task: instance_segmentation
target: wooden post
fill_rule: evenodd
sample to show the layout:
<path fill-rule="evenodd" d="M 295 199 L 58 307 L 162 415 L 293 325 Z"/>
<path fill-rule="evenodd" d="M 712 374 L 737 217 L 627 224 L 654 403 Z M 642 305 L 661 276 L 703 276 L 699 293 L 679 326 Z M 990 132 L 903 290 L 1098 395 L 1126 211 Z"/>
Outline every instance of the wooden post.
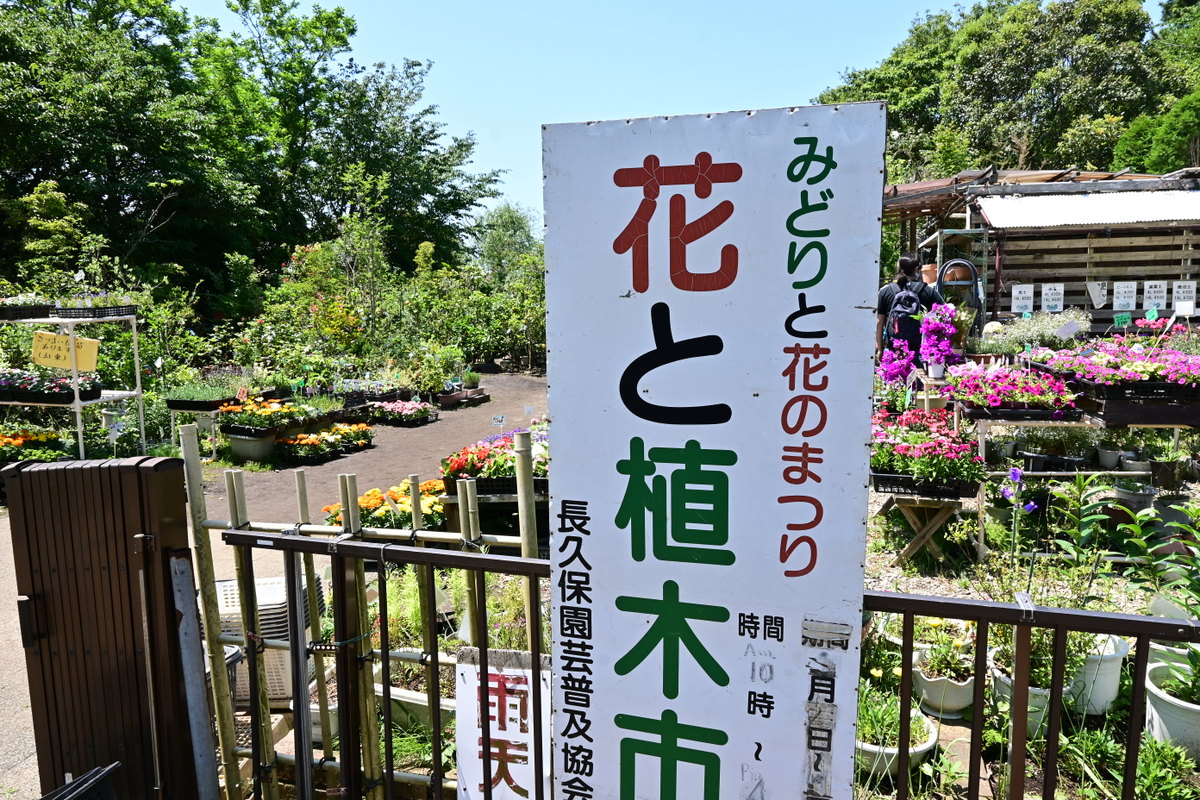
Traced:
<path fill-rule="evenodd" d="M 248 657 L 254 659 L 256 671 L 259 677 L 257 697 L 251 697 L 251 702 L 256 704 L 259 724 L 257 735 L 263 747 L 269 749 L 269 755 L 264 752 L 263 757 L 269 759 L 261 773 L 262 795 L 267 800 L 279 800 L 278 778 L 275 765 L 273 732 L 270 720 L 270 707 L 265 675 L 265 663 L 263 651 L 251 638 L 251 633 L 259 630 L 256 587 L 252 585 L 253 565 L 248 563 L 243 547 L 235 548 L 235 567 L 241 600 L 241 613 L 243 629 L 243 641 Z M 244 492 L 243 473 L 239 470 L 229 470 L 224 473 L 231 527 L 240 527 L 248 522 Z M 256 763 L 253 767 L 258 774 L 262 765 Z"/>
<path fill-rule="evenodd" d="M 1010 711 L 1012 723 L 1010 734 L 1010 743 L 1008 773 L 1009 780 L 1008 793 L 1010 800 L 1021 800 L 1024 796 L 1024 784 L 1027 736 L 1031 643 L 1031 627 L 1027 625 L 1015 625 L 1014 657 Z"/>
<path fill-rule="evenodd" d="M 458 480 L 459 511 L 464 544 L 462 549 L 477 548 L 480 535 L 478 504 L 475 492 L 475 481 L 471 479 Z M 472 571 L 466 571 L 466 606 L 460 628 L 459 636 L 470 645 L 478 646 L 475 634 L 477 623 L 475 619 L 478 602 L 476 585 Z"/>
<path fill-rule="evenodd" d="M 518 520 L 521 543 L 521 557 L 531 559 L 538 558 L 537 524 L 533 482 L 533 470 L 531 446 L 531 434 L 528 430 L 514 434 L 514 447 L 517 484 Z M 534 619 L 531 598 L 537 594 L 532 590 L 536 587 L 537 579 L 528 576 L 525 580 L 528 589 L 524 594 L 527 646 L 531 651 L 533 647 L 533 636 L 540 636 L 540 631 L 533 629 L 530 621 Z"/>
<path fill-rule="evenodd" d="M 329 699 L 324 654 L 315 651 L 312 656 L 318 695 L 318 717 L 321 734 L 323 761 L 327 764 L 333 760 L 331 719 L 329 709 Z M 313 554 L 307 552 L 303 557 L 303 566 L 306 585 L 310 624 L 309 639 L 314 642 L 321 641 L 321 625 L 318 592 Z M 303 469 L 296 469 L 295 474 L 297 496 L 299 529 L 300 535 L 308 536 L 302 526 L 311 522 L 308 506 L 306 475 Z M 325 769 L 327 780 L 336 776 L 337 770 L 326 765 Z"/>
<path fill-rule="evenodd" d="M 232 692 L 226 668 L 223 647 L 220 642 L 221 628 L 210 534 L 204 523 L 207 518 L 207 511 L 199 449 L 197 426 L 193 423 L 179 427 L 180 443 L 185 465 L 185 479 L 192 530 L 192 549 L 196 565 L 206 649 L 209 660 L 213 707 L 215 711 L 218 742 L 225 783 L 224 793 L 226 800 L 242 800 L 241 778 L 236 753 L 236 732 L 234 723 Z"/>
<path fill-rule="evenodd" d="M 430 582 L 425 570 L 415 565 L 408 565 L 414 571 L 419 590 L 419 605 L 422 622 L 423 648 L 426 657 L 424 666 L 427 704 L 432 725 L 435 719 L 434 708 L 441 700 L 433 694 L 433 652 L 437 646 L 436 619 L 436 609 L 428 602 L 428 597 L 434 594 L 428 590 Z M 423 528 L 423 512 L 421 506 L 420 478 L 418 474 L 409 474 L 409 483 L 410 502 L 412 507 L 412 527 L 414 534 L 414 544 L 419 547 L 424 545 L 416 536 L 417 532 Z M 435 759 L 441 759 L 441 752 L 433 754 Z"/>

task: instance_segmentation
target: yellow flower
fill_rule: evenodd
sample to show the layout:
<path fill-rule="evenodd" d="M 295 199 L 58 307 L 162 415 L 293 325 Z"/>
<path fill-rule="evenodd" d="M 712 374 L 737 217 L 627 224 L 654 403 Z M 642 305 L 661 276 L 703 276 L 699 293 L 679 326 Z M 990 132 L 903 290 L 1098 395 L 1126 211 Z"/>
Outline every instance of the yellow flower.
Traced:
<path fill-rule="evenodd" d="M 871 675 L 876 678 L 883 678 L 883 673 L 882 669 L 878 668 L 874 668 L 869 671 Z"/>
<path fill-rule="evenodd" d="M 931 627 L 939 627 L 944 624 L 945 620 L 941 618 L 930 618 L 926 623 Z"/>
<path fill-rule="evenodd" d="M 964 647 L 965 641 L 961 639 L 954 639 L 952 642 L 952 646 L 956 649 L 960 649 Z"/>
<path fill-rule="evenodd" d="M 892 672 L 894 676 L 901 677 L 904 672 L 900 666 L 892 667 Z"/>

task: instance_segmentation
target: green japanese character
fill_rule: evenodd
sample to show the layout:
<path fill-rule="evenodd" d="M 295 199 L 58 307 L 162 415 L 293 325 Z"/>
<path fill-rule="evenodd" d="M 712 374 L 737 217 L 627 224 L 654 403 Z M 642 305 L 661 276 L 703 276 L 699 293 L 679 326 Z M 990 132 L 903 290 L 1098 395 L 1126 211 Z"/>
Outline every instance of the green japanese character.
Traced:
<path fill-rule="evenodd" d="M 730 618 L 730 612 L 724 607 L 680 602 L 678 584 L 672 580 L 663 583 L 663 596 L 661 600 L 623 596 L 618 596 L 615 603 L 619 610 L 635 613 L 651 614 L 657 617 L 634 647 L 613 665 L 618 675 L 628 674 L 639 665 L 662 643 L 662 675 L 664 696 L 673 699 L 678 696 L 679 678 L 679 647 L 682 642 L 697 663 L 716 685 L 725 686 L 729 684 L 729 676 L 705 648 L 688 623 L 689 619 L 724 622 Z"/>
<path fill-rule="evenodd" d="M 680 738 L 713 745 L 725 745 L 728 741 L 728 735 L 723 731 L 678 723 L 677 713 L 665 709 L 659 719 L 647 718 L 618 713 L 614 719 L 616 725 L 624 729 L 652 734 L 661 738 L 658 743 L 635 738 L 622 738 L 620 745 L 620 800 L 634 800 L 648 795 L 644 787 L 639 794 L 636 778 L 636 757 L 642 755 L 659 759 L 659 791 L 655 796 L 661 800 L 678 800 L 677 769 L 679 763 L 695 764 L 703 769 L 703 793 L 699 800 L 720 800 L 720 757 L 716 753 L 678 745 Z"/>

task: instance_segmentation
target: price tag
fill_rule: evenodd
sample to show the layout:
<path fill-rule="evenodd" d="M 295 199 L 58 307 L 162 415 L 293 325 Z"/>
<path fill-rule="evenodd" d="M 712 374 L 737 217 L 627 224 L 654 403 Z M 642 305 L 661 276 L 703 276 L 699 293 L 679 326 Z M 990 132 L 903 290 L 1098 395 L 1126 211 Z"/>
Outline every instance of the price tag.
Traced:
<path fill-rule="evenodd" d="M 492 424 L 495 426 L 500 426 L 502 427 L 505 423 L 506 415 L 492 415 Z"/>
<path fill-rule="evenodd" d="M 1032 349 L 1032 345 L 1030 343 L 1026 343 L 1024 351 L 1027 355 L 1031 353 Z"/>
<path fill-rule="evenodd" d="M 1071 320 L 1056 330 L 1056 336 L 1061 339 L 1068 339 L 1073 337 L 1082 329 L 1076 320 Z"/>
<path fill-rule="evenodd" d="M 1132 323 L 1132 317 L 1130 313 L 1119 313 L 1114 315 L 1113 320 L 1114 326 L 1126 328 Z"/>
<path fill-rule="evenodd" d="M 247 398 L 248 394 L 248 387 L 242 386 L 237 391 L 236 397 L 239 401 L 243 401 Z"/>
<path fill-rule="evenodd" d="M 1147 320 L 1154 321 L 1159 318 L 1158 307 L 1151 307 L 1145 312 L 1145 317 Z"/>
<path fill-rule="evenodd" d="M 911 408 L 913 404 L 913 390 L 911 384 L 906 388 L 905 395 L 905 408 Z"/>
<path fill-rule="evenodd" d="M 1032 313 L 1028 311 L 1026 311 L 1022 313 L 1022 318 L 1025 319 L 1031 319 L 1032 315 Z"/>

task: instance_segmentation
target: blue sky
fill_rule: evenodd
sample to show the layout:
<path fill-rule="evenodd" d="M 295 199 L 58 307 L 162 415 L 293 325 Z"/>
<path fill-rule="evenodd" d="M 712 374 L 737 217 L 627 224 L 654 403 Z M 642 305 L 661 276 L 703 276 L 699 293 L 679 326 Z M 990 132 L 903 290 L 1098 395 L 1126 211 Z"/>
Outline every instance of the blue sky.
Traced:
<path fill-rule="evenodd" d="M 344 0 L 340 5 L 359 22 L 352 55 L 360 62 L 433 61 L 425 96 L 451 135 L 474 133 L 477 144 L 473 168 L 477 171 L 503 169 L 503 197 L 541 214 L 541 124 L 807 105 L 821 90 L 838 83 L 842 70 L 875 65 L 902 39 L 916 16 L 953 4 L 932 4 L 927 0 L 865 0 L 837 2 L 750 0 L 734 3 L 705 0 L 610 0 L 600 3 L 567 2 L 430 0 L 416 4 L 389 0 Z M 216 16 L 226 30 L 237 24 L 220 0 L 179 0 L 193 15 Z M 1157 19 L 1158 2 L 1145 2 Z M 312 8 L 308 0 L 301 0 L 300 11 Z"/>

